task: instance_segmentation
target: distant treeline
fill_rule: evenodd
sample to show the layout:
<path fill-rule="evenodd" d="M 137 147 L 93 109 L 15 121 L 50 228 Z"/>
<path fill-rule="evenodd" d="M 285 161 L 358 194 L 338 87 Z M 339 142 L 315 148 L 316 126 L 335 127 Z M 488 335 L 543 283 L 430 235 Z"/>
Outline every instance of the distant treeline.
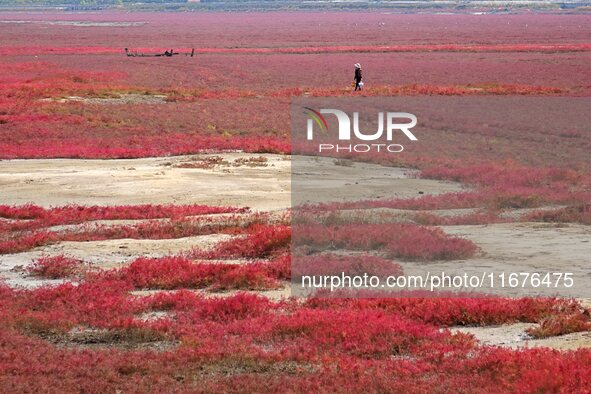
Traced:
<path fill-rule="evenodd" d="M 144 10 L 260 10 L 287 9 L 373 9 L 388 8 L 403 9 L 424 8 L 453 8 L 457 9 L 475 7 L 491 8 L 500 11 L 507 9 L 523 7 L 545 9 L 584 9 L 591 6 L 591 0 L 522 0 L 514 2 L 505 0 L 436 0 L 353 0 L 349 1 L 345 0 L 333 1 L 329 0 L 309 1 L 287 0 L 131 0 L 0 0 L 0 8 L 37 8 L 45 6 L 51 8 L 74 9 L 93 9 L 118 8 Z"/>

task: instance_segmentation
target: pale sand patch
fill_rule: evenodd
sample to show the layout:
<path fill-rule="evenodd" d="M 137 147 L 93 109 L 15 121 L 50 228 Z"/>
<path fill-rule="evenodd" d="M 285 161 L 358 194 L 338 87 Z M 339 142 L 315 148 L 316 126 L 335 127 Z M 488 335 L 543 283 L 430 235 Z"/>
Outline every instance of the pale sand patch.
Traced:
<path fill-rule="evenodd" d="M 230 297 L 240 293 L 253 294 L 258 296 L 262 296 L 270 299 L 274 301 L 278 301 L 284 299 L 290 298 L 291 294 L 291 288 L 289 284 L 286 284 L 285 287 L 277 289 L 272 290 L 256 291 L 246 290 L 248 291 L 240 290 L 235 290 L 220 292 L 211 292 L 200 290 L 201 294 L 208 298 L 219 297 Z"/>
<path fill-rule="evenodd" d="M 582 348 L 591 348 L 591 332 L 581 332 L 552 337 L 541 339 L 533 339 L 526 333 L 526 329 L 535 326 L 535 324 L 529 323 L 517 323 L 497 326 L 475 327 L 450 327 L 451 332 L 471 333 L 482 345 L 499 346 L 516 349 L 523 348 L 546 347 L 561 350 L 570 350 Z"/>
<path fill-rule="evenodd" d="M 1 204 L 17 204 L 34 203 L 45 207 L 69 204 L 96 205 L 148 204 L 200 204 L 242 207 L 247 206 L 260 211 L 282 210 L 291 207 L 291 163 L 288 156 L 238 153 L 226 153 L 213 155 L 195 155 L 199 157 L 220 156 L 231 162 L 237 159 L 262 156 L 267 158 L 266 167 L 238 167 L 216 166 L 206 169 L 178 168 L 173 165 L 191 160 L 194 156 L 107 160 L 53 159 L 44 160 L 10 160 L 0 161 L 0 187 L 2 191 Z M 412 170 L 359 163 L 351 167 L 331 165 L 320 165 L 311 158 L 304 174 L 297 175 L 301 179 L 309 179 L 305 191 L 313 202 L 315 196 L 322 196 L 322 200 L 349 201 L 379 198 L 402 198 L 417 197 L 421 195 L 459 191 L 463 188 L 457 183 L 412 178 Z M 343 196 L 336 185 L 347 185 L 347 195 Z M 363 174 L 374 174 L 366 180 Z M 332 182 L 323 182 L 324 177 Z"/>
<path fill-rule="evenodd" d="M 340 202 L 357 202 L 365 200 L 383 200 L 402 198 L 412 198 L 435 194 L 461 191 L 465 189 L 458 183 L 417 178 L 417 171 L 405 168 L 383 166 L 369 163 L 356 162 L 349 166 L 335 165 L 335 158 L 303 156 L 294 157 L 295 162 L 292 168 L 292 185 L 295 191 L 292 195 L 292 201 L 294 205 L 306 204 Z"/>
<path fill-rule="evenodd" d="M 92 97 L 70 96 L 58 98 L 48 98 L 42 99 L 39 101 L 48 102 L 66 103 L 69 102 L 79 102 L 87 104 L 112 105 L 137 104 L 161 104 L 166 103 L 167 95 L 141 94 L 134 93 L 130 94 L 121 94 L 114 97 Z"/>
<path fill-rule="evenodd" d="M 448 234 L 466 238 L 477 244 L 483 252 L 474 258 L 458 261 L 416 262 L 401 262 L 405 274 L 424 275 L 427 271 L 438 274 L 443 273 L 461 276 L 465 273 L 481 276 L 483 272 L 505 273 L 524 272 L 572 272 L 576 285 L 571 289 L 561 288 L 561 295 L 577 298 L 591 298 L 591 273 L 590 269 L 591 243 L 591 226 L 575 224 L 515 223 L 502 223 L 498 224 L 463 226 L 442 226 L 441 228 Z M 492 289 L 483 285 L 483 289 L 502 296 L 551 295 L 556 294 L 554 289 L 537 290 L 529 288 L 499 289 L 497 280 L 497 289 Z"/>

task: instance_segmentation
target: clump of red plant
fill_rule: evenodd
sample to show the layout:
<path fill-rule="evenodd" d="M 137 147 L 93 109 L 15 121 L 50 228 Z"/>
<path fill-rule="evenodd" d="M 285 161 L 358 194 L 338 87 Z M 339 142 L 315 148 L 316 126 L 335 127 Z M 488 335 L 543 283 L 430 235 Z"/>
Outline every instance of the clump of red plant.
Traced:
<path fill-rule="evenodd" d="M 385 252 L 391 257 L 412 260 L 443 260 L 464 259 L 473 256 L 479 248 L 469 240 L 445 234 L 441 229 L 407 224 L 392 223 L 382 224 L 359 224 L 355 223 L 336 226 L 312 225 L 294 225 L 293 229 L 294 239 L 294 245 L 314 251 L 339 249 L 352 250 L 381 250 Z"/>
<path fill-rule="evenodd" d="M 551 222 L 566 223 L 578 223 L 587 225 L 591 225 L 591 204 L 587 203 L 574 205 L 556 209 L 531 212 L 523 216 L 522 220 L 529 221 Z"/>
<path fill-rule="evenodd" d="M 31 275 L 47 279 L 58 279 L 71 277 L 82 273 L 85 264 L 82 261 L 62 255 L 58 255 L 56 256 L 44 256 L 40 258 L 27 268 L 27 272 Z"/>
<path fill-rule="evenodd" d="M 526 330 L 528 334 L 535 338 L 544 338 L 578 332 L 591 330 L 591 322 L 589 310 L 573 300 L 564 300 L 552 307 L 553 313 L 547 313 L 539 321 L 539 325 L 530 328 Z"/>
<path fill-rule="evenodd" d="M 248 229 L 248 233 L 244 236 L 239 238 L 221 242 L 215 246 L 212 250 L 206 251 L 194 250 L 191 255 L 195 257 L 212 259 L 227 258 L 264 258 L 276 256 L 283 254 L 288 250 L 291 239 L 291 228 L 286 225 L 275 225 L 255 224 Z"/>
<path fill-rule="evenodd" d="M 98 275 L 95 279 L 103 277 L 114 278 L 121 280 L 137 288 L 164 289 L 193 288 L 210 288 L 214 290 L 242 289 L 247 290 L 260 290 L 280 287 L 279 279 L 284 279 L 285 273 L 273 265 L 263 262 L 256 262 L 244 264 L 232 264 L 220 262 L 195 262 L 183 257 L 166 257 L 164 258 L 138 258 L 129 265 L 123 268 Z"/>

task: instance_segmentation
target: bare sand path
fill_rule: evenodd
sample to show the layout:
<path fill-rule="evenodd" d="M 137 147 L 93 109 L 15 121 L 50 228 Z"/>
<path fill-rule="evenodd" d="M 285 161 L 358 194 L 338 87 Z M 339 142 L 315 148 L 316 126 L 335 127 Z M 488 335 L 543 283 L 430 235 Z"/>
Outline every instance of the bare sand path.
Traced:
<path fill-rule="evenodd" d="M 44 160 L 0 160 L 0 204 L 22 204 L 31 202 L 43 206 L 56 206 L 71 203 L 89 205 L 106 205 L 160 203 L 244 206 L 263 211 L 286 209 L 291 205 L 290 187 L 291 177 L 291 164 L 289 156 L 277 155 L 257 155 L 240 153 L 135 159 L 105 160 L 52 159 Z M 322 175 L 340 184 L 350 183 L 352 179 L 362 179 L 364 173 L 382 174 L 351 185 L 346 196 L 334 195 L 335 200 L 354 200 L 380 197 L 415 197 L 420 192 L 428 194 L 458 191 L 462 188 L 456 183 L 410 178 L 411 170 L 357 163 L 353 166 L 318 165 L 310 158 L 310 164 L 302 178 L 307 176 L 313 181 Z M 312 195 L 330 196 L 335 184 L 311 181 L 307 190 Z M 188 166 L 213 157 L 219 157 L 227 164 L 217 164 L 207 168 L 181 168 L 177 166 Z M 261 157 L 267 160 L 261 163 L 242 164 L 238 161 Z"/>
<path fill-rule="evenodd" d="M 591 348 L 591 332 L 579 332 L 559 336 L 540 339 L 533 339 L 527 334 L 526 329 L 535 326 L 535 324 L 529 323 L 517 323 L 498 326 L 476 327 L 453 327 L 449 329 L 452 331 L 470 333 L 483 345 L 507 347 L 515 349 L 523 348 L 548 347 L 560 350 L 570 350 L 582 348 Z"/>
<path fill-rule="evenodd" d="M 445 273 L 451 275 L 462 275 L 466 273 L 479 276 L 484 272 L 505 273 L 525 272 L 529 273 L 542 272 L 572 273 L 576 283 L 572 289 L 561 288 L 561 294 L 577 298 L 591 298 L 591 226 L 574 224 L 520 223 L 501 223 L 497 224 L 462 226 L 441 226 L 447 234 L 459 236 L 470 240 L 480 247 L 481 253 L 474 258 L 458 261 L 414 262 L 401 262 L 405 273 L 421 275 L 428 271 L 432 273 Z M 529 287 L 512 289 L 499 287 L 499 281 L 493 290 L 484 285 L 482 289 L 501 296 L 554 295 L 556 290 Z"/>

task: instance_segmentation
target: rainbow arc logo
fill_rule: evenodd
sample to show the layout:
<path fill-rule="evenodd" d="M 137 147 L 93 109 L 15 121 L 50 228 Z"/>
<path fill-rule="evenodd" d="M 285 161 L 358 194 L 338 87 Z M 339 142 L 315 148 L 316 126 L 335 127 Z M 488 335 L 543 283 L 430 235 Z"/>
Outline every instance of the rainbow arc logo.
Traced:
<path fill-rule="evenodd" d="M 304 111 L 304 114 L 308 115 L 317 123 L 320 128 L 321 131 L 326 132 L 328 131 L 328 125 L 325 119 L 321 113 L 313 109 L 308 107 L 303 107 L 308 111 Z"/>

